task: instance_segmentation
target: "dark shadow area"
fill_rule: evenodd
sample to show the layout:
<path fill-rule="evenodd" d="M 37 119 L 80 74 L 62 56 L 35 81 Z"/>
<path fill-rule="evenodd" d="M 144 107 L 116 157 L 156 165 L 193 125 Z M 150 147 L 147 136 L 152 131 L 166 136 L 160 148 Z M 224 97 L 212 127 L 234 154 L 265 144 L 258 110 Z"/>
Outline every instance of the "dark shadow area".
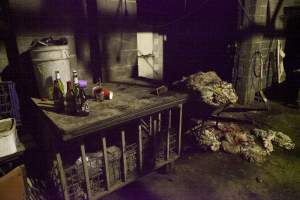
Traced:
<path fill-rule="evenodd" d="M 285 63 L 285 68 L 287 76 L 286 86 L 287 92 L 287 93 L 291 95 L 292 96 L 286 97 L 290 100 L 289 103 L 294 103 L 294 104 L 300 101 L 299 91 L 300 87 L 300 53 L 299 55 L 300 49 L 300 7 L 290 7 L 292 8 L 287 8 L 285 11 L 288 19 L 287 22 L 287 27 L 286 31 L 287 33 L 287 37 L 285 49 L 286 56 L 284 61 Z"/>
<path fill-rule="evenodd" d="M 102 77 L 101 70 L 101 62 L 102 56 L 100 51 L 99 40 L 98 23 L 98 17 L 101 13 L 98 12 L 97 7 L 97 1 L 95 0 L 88 0 L 86 1 L 87 5 L 88 25 L 89 36 L 90 52 L 90 58 L 91 62 L 89 67 L 92 69 L 93 75 L 93 80 L 95 84 L 99 79 L 99 76 L 103 81 Z"/>
<path fill-rule="evenodd" d="M 286 75 L 286 81 L 280 84 L 275 84 L 266 91 L 270 99 L 279 101 L 289 106 L 294 108 L 298 106 L 300 101 L 300 96 L 299 92 L 300 86 L 300 54 L 299 55 L 300 49 L 300 7 L 286 7 L 284 11 L 285 11 L 286 23 L 286 28 L 284 33 L 286 37 L 285 52 L 286 55 L 284 59 L 284 64 Z"/>
<path fill-rule="evenodd" d="M 19 61 L 19 65 L 16 66 L 15 64 L 10 62 L 10 64 L 3 70 L 2 75 L 2 76 L 4 80 L 11 80 L 17 83 L 17 89 L 19 96 L 20 99 L 21 97 L 21 101 L 31 97 L 37 97 L 38 95 L 35 76 L 30 54 L 30 50 L 29 50 L 19 55 L 15 55 Z"/>
<path fill-rule="evenodd" d="M 156 17 L 152 20 L 159 24 L 154 24 L 158 33 L 166 34 L 167 38 L 164 51 L 165 57 L 165 78 L 168 82 L 180 79 L 184 76 L 200 71 L 204 71 L 215 70 L 224 80 L 231 80 L 231 71 L 233 67 L 234 45 L 234 37 L 236 33 L 237 13 L 237 6 L 236 1 L 227 1 L 224 3 L 214 1 L 189 1 L 184 8 L 184 1 L 175 4 L 170 1 L 157 3 L 155 8 L 149 7 L 148 9 L 153 11 L 152 15 Z M 162 8 L 160 10 L 159 4 Z"/>
<path fill-rule="evenodd" d="M 142 182 L 135 182 L 131 184 L 119 190 L 118 190 L 117 194 L 113 194 L 106 198 L 104 196 L 103 200 L 108 199 L 114 199 L 114 196 L 120 196 L 125 200 L 139 199 L 148 200 L 162 200 L 162 198 L 151 192 L 147 189 L 147 185 L 146 187 Z M 115 198 L 118 199 L 118 197 Z"/>

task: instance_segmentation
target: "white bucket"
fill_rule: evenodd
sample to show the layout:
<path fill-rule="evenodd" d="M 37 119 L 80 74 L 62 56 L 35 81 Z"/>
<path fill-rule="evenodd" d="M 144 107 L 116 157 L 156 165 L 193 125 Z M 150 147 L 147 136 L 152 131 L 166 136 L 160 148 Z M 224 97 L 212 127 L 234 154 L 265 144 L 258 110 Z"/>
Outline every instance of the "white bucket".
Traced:
<path fill-rule="evenodd" d="M 8 119 L 4 119 L 0 120 L 0 157 L 6 156 L 17 152 L 17 139 L 16 122 L 14 118 L 6 118 Z"/>
<path fill-rule="evenodd" d="M 59 71 L 64 87 L 64 91 L 66 94 L 67 86 L 66 82 L 71 80 L 70 63 L 69 58 L 70 56 L 69 51 L 69 47 L 66 45 L 54 45 L 52 46 L 43 46 L 34 48 L 31 52 L 31 57 L 34 69 L 38 87 L 40 97 L 52 97 L 51 90 L 53 86 L 53 81 L 55 78 L 55 71 Z"/>

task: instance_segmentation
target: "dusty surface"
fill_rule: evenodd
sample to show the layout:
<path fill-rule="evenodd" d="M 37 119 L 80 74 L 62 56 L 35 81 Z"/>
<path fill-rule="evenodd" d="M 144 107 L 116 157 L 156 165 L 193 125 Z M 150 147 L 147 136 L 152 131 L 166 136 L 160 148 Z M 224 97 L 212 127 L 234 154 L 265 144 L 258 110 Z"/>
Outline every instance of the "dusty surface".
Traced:
<path fill-rule="evenodd" d="M 135 199 L 152 200 L 189 200 L 191 199 L 204 200 L 295 200 L 300 199 L 300 111 L 284 107 L 273 103 L 271 112 L 248 112 L 246 118 L 255 119 L 257 126 L 268 128 L 284 132 L 292 138 L 296 144 L 296 148 L 290 152 L 275 148 L 275 152 L 261 165 L 254 164 L 244 160 L 236 155 L 232 155 L 221 152 L 185 152 L 181 159 L 176 162 L 175 172 L 167 175 L 160 174 L 155 172 L 139 180 L 104 198 L 106 200 L 130 200 Z M 245 117 L 245 113 L 232 114 L 230 115 L 239 115 L 239 118 Z"/>
<path fill-rule="evenodd" d="M 98 102 L 94 100 L 88 100 L 90 112 L 89 116 L 81 117 L 68 115 L 64 113 L 55 113 L 52 101 L 43 101 L 39 99 L 32 99 L 35 104 L 43 113 L 60 131 L 64 140 L 71 139 L 81 134 L 86 134 L 100 130 L 106 125 L 111 123 L 112 121 L 116 121 L 116 124 L 134 119 L 142 115 L 147 115 L 147 111 L 154 110 L 158 111 L 167 107 L 172 107 L 185 101 L 187 97 L 187 94 L 171 91 L 169 91 L 160 96 L 153 94 L 156 88 L 150 87 L 144 87 L 135 85 L 121 84 L 115 84 L 111 83 L 102 85 L 113 92 L 114 96 L 112 100 L 106 100 L 102 102 Z"/>

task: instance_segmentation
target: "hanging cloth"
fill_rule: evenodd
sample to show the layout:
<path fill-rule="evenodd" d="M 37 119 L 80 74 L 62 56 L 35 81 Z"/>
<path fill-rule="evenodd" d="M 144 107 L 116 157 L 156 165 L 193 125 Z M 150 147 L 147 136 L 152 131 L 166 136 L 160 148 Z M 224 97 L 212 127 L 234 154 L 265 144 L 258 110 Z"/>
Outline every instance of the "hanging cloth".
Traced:
<path fill-rule="evenodd" d="M 283 59 L 285 58 L 285 52 L 283 51 L 282 42 L 279 40 L 278 39 L 277 46 L 277 73 L 278 83 L 282 83 L 286 79 L 286 75 L 284 67 Z"/>

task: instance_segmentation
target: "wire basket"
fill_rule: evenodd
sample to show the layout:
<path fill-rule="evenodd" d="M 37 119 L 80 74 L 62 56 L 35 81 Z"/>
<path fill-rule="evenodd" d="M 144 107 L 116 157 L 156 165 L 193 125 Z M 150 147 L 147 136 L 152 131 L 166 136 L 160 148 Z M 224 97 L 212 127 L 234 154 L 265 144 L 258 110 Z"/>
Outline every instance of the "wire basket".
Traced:
<path fill-rule="evenodd" d="M 177 140 L 176 137 L 177 135 L 175 130 L 171 128 L 169 131 L 169 154 L 170 158 L 174 158 L 176 155 L 176 144 Z M 159 150 L 158 154 L 156 158 L 157 161 L 161 161 L 166 159 L 167 151 L 167 143 L 166 139 L 163 140 L 159 140 L 162 141 L 159 145 Z M 166 138 L 167 136 L 166 134 L 167 130 L 166 130 L 162 133 L 161 137 L 165 137 Z"/>
<path fill-rule="evenodd" d="M 127 178 L 129 178 L 133 177 L 137 175 L 137 145 L 138 144 L 134 143 L 127 146 L 126 147 L 126 154 L 127 170 Z"/>
<path fill-rule="evenodd" d="M 83 165 L 80 157 L 73 165 L 64 168 L 64 173 L 65 173 L 68 195 L 71 200 L 83 200 L 87 199 L 87 195 L 85 178 L 84 174 Z M 94 153 L 87 153 L 87 164 L 89 176 L 91 193 L 95 193 L 105 191 L 105 184 L 104 163 L 104 159 L 102 151 Z M 119 148 L 115 146 L 107 148 L 109 175 L 109 180 L 111 185 L 113 185 L 121 179 L 121 166 L 120 164 L 121 152 Z M 61 196 L 62 192 L 62 184 L 60 180 L 58 167 L 57 162 L 54 162 L 54 166 L 52 170 L 52 177 L 54 185 L 57 190 L 59 196 L 63 199 Z"/>

